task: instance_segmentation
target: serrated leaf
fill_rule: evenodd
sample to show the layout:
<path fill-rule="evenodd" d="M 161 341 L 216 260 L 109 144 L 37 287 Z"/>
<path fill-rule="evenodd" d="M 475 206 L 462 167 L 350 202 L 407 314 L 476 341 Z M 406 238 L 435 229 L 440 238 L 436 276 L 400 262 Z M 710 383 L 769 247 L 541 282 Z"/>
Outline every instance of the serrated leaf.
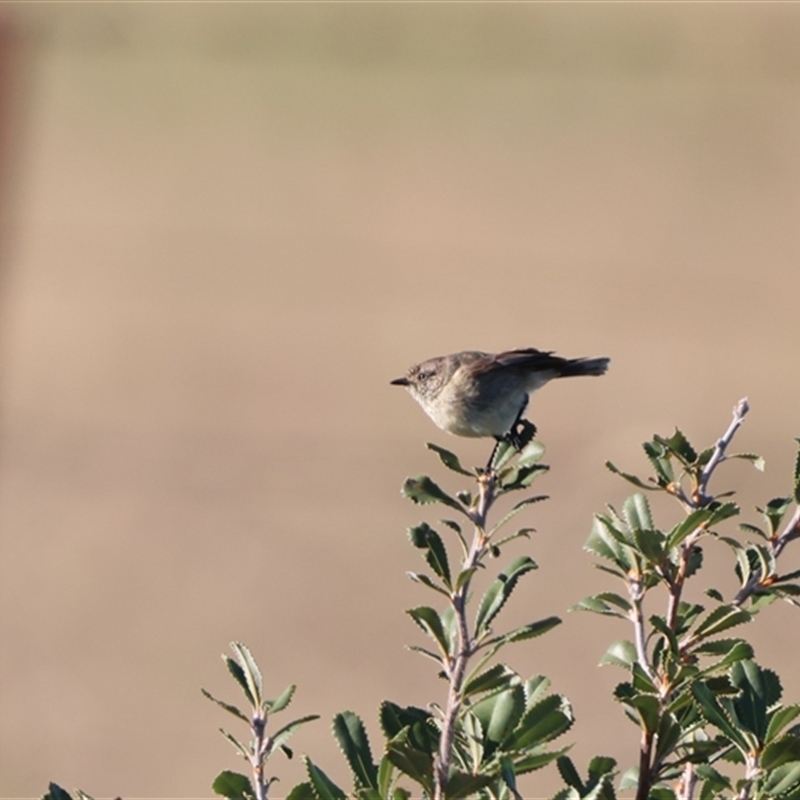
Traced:
<path fill-rule="evenodd" d="M 455 585 L 454 590 L 457 592 L 470 580 L 477 570 L 476 566 L 466 570 L 462 570 L 457 576 Z"/>
<path fill-rule="evenodd" d="M 518 642 L 540 636 L 548 632 L 561 623 L 563 621 L 558 617 L 552 616 L 535 622 L 526 624 L 504 634 L 500 638 L 506 643 Z"/>
<path fill-rule="evenodd" d="M 465 682 L 462 693 L 465 697 L 510 686 L 512 683 L 520 681 L 519 675 L 512 669 L 501 662 L 480 673 L 469 676 Z"/>
<path fill-rule="evenodd" d="M 696 462 L 698 457 L 696 452 L 688 440 L 680 430 L 676 428 L 675 433 L 668 440 L 655 435 L 654 439 L 666 447 L 687 467 L 691 466 Z"/>
<path fill-rule="evenodd" d="M 433 793 L 433 758 L 430 754 L 413 747 L 409 741 L 409 728 L 404 728 L 398 735 L 389 740 L 386 744 L 386 756 L 396 768 L 420 785 L 430 798 Z"/>
<path fill-rule="evenodd" d="M 277 713 L 285 709 L 290 704 L 296 689 L 296 685 L 292 684 L 285 689 L 274 701 L 265 701 L 271 714 Z"/>
<path fill-rule="evenodd" d="M 344 711 L 336 715 L 333 720 L 333 733 L 350 766 L 357 787 L 377 789 L 378 781 L 377 767 L 373 762 L 369 741 L 363 722 L 357 715 L 349 711 Z"/>
<path fill-rule="evenodd" d="M 205 689 L 201 688 L 201 692 L 205 697 L 218 705 L 230 713 L 250 725 L 250 719 L 235 706 L 232 705 L 218 699 L 212 695 Z"/>
<path fill-rule="evenodd" d="M 609 646 L 598 665 L 604 665 L 609 664 L 619 666 L 629 670 L 637 658 L 636 650 L 633 643 L 627 640 L 617 640 Z"/>
<path fill-rule="evenodd" d="M 319 768 L 314 764 L 308 756 L 302 756 L 304 761 L 309 779 L 318 800 L 346 800 L 346 793 L 340 788 Z"/>
<path fill-rule="evenodd" d="M 412 581 L 419 583 L 449 598 L 450 596 L 450 592 L 442 586 L 436 583 L 428 576 L 423 573 L 417 573 L 409 571 L 407 574 Z"/>
<path fill-rule="evenodd" d="M 435 444 L 429 442 L 426 445 L 428 449 L 433 451 L 438 455 L 444 466 L 453 471 L 467 476 L 474 477 L 474 473 L 467 470 L 462 466 L 457 456 L 453 453 Z"/>
<path fill-rule="evenodd" d="M 694 638 L 698 640 L 704 638 L 720 633 L 737 625 L 751 621 L 752 615 L 743 609 L 733 605 L 722 605 L 712 610 L 703 622 L 699 624 L 694 633 Z"/>
<path fill-rule="evenodd" d="M 621 470 L 610 461 L 606 461 L 605 464 L 606 468 L 614 474 L 618 475 L 639 488 L 650 491 L 654 491 L 657 487 L 646 483 L 633 474 L 627 473 Z"/>
<path fill-rule="evenodd" d="M 766 778 L 763 785 L 763 791 L 769 796 L 777 797 L 790 794 L 795 795 L 800 784 L 800 762 L 790 762 L 774 769 Z"/>
<path fill-rule="evenodd" d="M 249 778 L 245 775 L 227 770 L 219 774 L 212 784 L 212 789 L 215 793 L 231 800 L 254 800 L 255 793 Z"/>
<path fill-rule="evenodd" d="M 285 800 L 318 800 L 316 795 L 310 782 L 306 781 L 294 786 L 286 796 Z"/>
<path fill-rule="evenodd" d="M 437 611 L 430 607 L 420 606 L 406 611 L 422 629 L 438 644 L 440 649 L 445 656 L 449 655 L 450 651 L 450 644 L 447 637 L 443 623 Z"/>
<path fill-rule="evenodd" d="M 692 693 L 698 703 L 703 716 L 708 722 L 716 727 L 743 752 L 749 752 L 750 744 L 739 729 L 719 703 L 713 691 L 704 682 L 698 681 L 691 686 Z"/>
<path fill-rule="evenodd" d="M 548 499 L 548 495 L 540 495 L 533 497 L 527 498 L 515 504 L 512 508 L 489 532 L 489 536 L 491 536 L 524 508 L 529 505 Z M 525 529 L 529 531 L 533 529 Z"/>
<path fill-rule="evenodd" d="M 772 713 L 770 719 L 766 734 L 765 741 L 769 742 L 776 738 L 786 726 L 800 715 L 800 704 L 796 703 L 791 705 L 783 706 Z"/>
<path fill-rule="evenodd" d="M 448 777 L 444 794 L 445 800 L 458 800 L 465 797 L 474 796 L 483 789 L 490 785 L 495 781 L 495 777 L 491 775 L 481 774 L 471 774 L 457 770 L 453 770 Z"/>
<path fill-rule="evenodd" d="M 319 719 L 319 715 L 313 714 L 301 717 L 290 722 L 280 728 L 272 734 L 273 749 L 277 747 L 283 748 L 285 743 L 294 733 L 300 726 L 314 720 Z"/>
<path fill-rule="evenodd" d="M 760 765 L 762 769 L 768 770 L 772 770 L 790 761 L 800 762 L 800 737 L 788 735 L 778 738 L 765 746 L 760 758 Z"/>
<path fill-rule="evenodd" d="M 539 464 L 532 464 L 525 466 L 515 466 L 509 473 L 507 478 L 501 482 L 499 489 L 502 493 L 524 489 L 531 485 L 538 475 L 548 471 L 549 467 Z M 546 497 L 541 498 L 546 500 Z"/>
<path fill-rule="evenodd" d="M 623 504 L 623 514 L 626 521 L 632 531 L 637 529 L 646 530 L 652 530 L 654 527 L 648 503 L 644 495 L 638 493 L 629 497 Z"/>
<path fill-rule="evenodd" d="M 614 563 L 623 573 L 627 573 L 633 565 L 632 555 L 627 545 L 620 541 L 615 530 L 609 521 L 599 514 L 594 516 L 592 526 L 592 530 L 584 546 L 585 550 Z"/>
<path fill-rule="evenodd" d="M 522 685 L 516 684 L 477 702 L 471 708 L 472 712 L 479 721 L 484 731 L 484 744 L 488 757 L 496 747 L 515 727 L 525 711 L 525 697 Z"/>
<path fill-rule="evenodd" d="M 663 535 L 659 531 L 647 529 L 634 528 L 632 532 L 632 536 L 635 547 L 650 563 L 658 565 L 664 560 L 665 556 Z"/>
<path fill-rule="evenodd" d="M 249 757 L 249 752 L 247 748 L 232 735 L 222 728 L 219 728 L 220 733 L 225 737 L 243 758 L 248 759 Z"/>
<path fill-rule="evenodd" d="M 43 796 L 40 800 L 72 800 L 69 792 L 53 782 L 50 782 L 48 788 L 48 793 Z"/>
<path fill-rule="evenodd" d="M 519 751 L 528 750 L 553 740 L 568 730 L 574 722 L 574 717 L 570 703 L 566 698 L 560 695 L 550 695 L 528 709 L 524 714 L 514 729 L 502 744 L 504 751 Z"/>
<path fill-rule="evenodd" d="M 627 614 L 613 608 L 598 595 L 584 598 L 576 604 L 569 608 L 570 611 L 588 611 L 599 614 L 627 619 Z"/>
<path fill-rule="evenodd" d="M 727 455 L 725 459 L 740 459 L 750 461 L 757 470 L 764 472 L 765 470 L 765 461 L 763 457 L 753 453 L 736 453 L 738 454 Z"/>
<path fill-rule="evenodd" d="M 488 588 L 482 599 L 477 612 L 475 625 L 476 635 L 479 636 L 487 630 L 492 621 L 498 614 L 513 591 L 520 577 L 528 572 L 537 568 L 536 564 L 529 556 L 523 555 L 513 560 L 509 565 Z"/>
<path fill-rule="evenodd" d="M 230 646 L 233 651 L 245 677 L 250 694 L 253 699 L 253 705 L 257 707 L 261 707 L 263 684 L 262 676 L 257 664 L 250 651 L 244 644 L 237 642 L 232 642 Z"/>
<path fill-rule="evenodd" d="M 439 502 L 468 516 L 466 508 L 458 501 L 446 493 L 433 481 L 427 476 L 423 475 L 415 478 L 407 478 L 402 487 L 402 494 L 418 504 L 427 504 Z"/>
<path fill-rule="evenodd" d="M 251 691 L 244 671 L 240 665 L 232 658 L 222 653 L 222 658 L 225 663 L 228 670 L 239 685 L 250 703 L 255 706 L 257 705 L 254 697 Z"/>
<path fill-rule="evenodd" d="M 763 669 L 751 660 L 743 660 L 734 664 L 731 669 L 730 676 L 732 684 L 739 690 L 739 695 L 732 701 L 739 727 L 754 734 L 760 743 L 764 741 L 767 728 L 767 709 L 781 697 L 781 687 L 776 674 L 769 670 Z"/>
<path fill-rule="evenodd" d="M 577 789 L 581 795 L 584 791 L 584 785 L 580 776 L 571 759 L 567 756 L 563 756 L 558 758 L 556 763 L 559 773 L 566 784 Z"/>
<path fill-rule="evenodd" d="M 419 549 L 425 550 L 426 560 L 436 574 L 445 581 L 446 585 L 450 586 L 450 571 L 446 548 L 439 534 L 425 522 L 408 529 L 408 533 L 412 544 Z"/>
<path fill-rule="evenodd" d="M 778 497 L 770 500 L 766 505 L 764 509 L 759 509 L 768 522 L 771 536 L 777 535 L 781 522 L 792 501 L 792 497 Z"/>

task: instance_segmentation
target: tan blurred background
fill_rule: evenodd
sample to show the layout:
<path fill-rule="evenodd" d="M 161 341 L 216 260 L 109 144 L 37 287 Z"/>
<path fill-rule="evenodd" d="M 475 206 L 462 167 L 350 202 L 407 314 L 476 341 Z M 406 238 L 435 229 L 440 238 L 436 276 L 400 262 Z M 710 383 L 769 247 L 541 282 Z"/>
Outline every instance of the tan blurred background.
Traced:
<path fill-rule="evenodd" d="M 794 5 L 69 4 L 1 7 L 19 46 L 3 104 L 13 110 L 12 151 L 5 164 L 0 356 L 0 796 L 39 796 L 50 780 L 106 797 L 202 797 L 220 769 L 243 767 L 215 728 L 236 723 L 201 697 L 200 685 L 232 701 L 237 696 L 218 656 L 232 639 L 247 642 L 263 665 L 271 692 L 298 683 L 294 712 L 323 715 L 292 741 L 337 779 L 348 775 L 328 730 L 331 715 L 348 707 L 364 717 L 379 747 L 376 711 L 382 698 L 421 705 L 444 696 L 430 666 L 402 646 L 423 639 L 402 610 L 430 599 L 404 575 L 422 564 L 405 537 L 405 527 L 438 514 L 414 507 L 398 495 L 403 478 L 427 470 L 455 489 L 422 444 L 431 439 L 481 464 L 490 444 L 455 440 L 437 431 L 406 394 L 387 384 L 415 360 L 456 350 L 537 346 L 568 355 L 610 355 L 613 367 L 603 380 L 564 381 L 546 388 L 530 405 L 553 470 L 537 487 L 553 497 L 523 518 L 540 531 L 528 547 L 542 569 L 520 586 L 506 623 L 563 614 L 561 629 L 506 654 L 520 673 L 546 672 L 575 705 L 574 754 L 581 764 L 598 751 L 632 764 L 637 736 L 609 695 L 622 672 L 595 666 L 609 641 L 628 635 L 624 624 L 565 612 L 581 596 L 610 586 L 582 551 L 592 513 L 628 494 L 602 462 L 645 470 L 639 442 L 678 424 L 699 444 L 710 444 L 727 426 L 734 401 L 749 394 L 753 410 L 735 445 L 767 456 L 765 475 L 737 463 L 719 474 L 719 485 L 741 485 L 746 509 L 788 489 L 800 421 L 797 360 L 800 223 L 800 6 Z M 789 699 L 800 699 L 800 612 L 780 603 L 751 628 L 761 662 L 780 670 Z M 274 760 L 280 797 L 302 776 L 301 763 Z M 549 795 L 559 783 L 551 770 L 525 782 L 528 797 Z M 724 568 L 698 582 L 732 588 L 727 550 L 710 545 Z"/>

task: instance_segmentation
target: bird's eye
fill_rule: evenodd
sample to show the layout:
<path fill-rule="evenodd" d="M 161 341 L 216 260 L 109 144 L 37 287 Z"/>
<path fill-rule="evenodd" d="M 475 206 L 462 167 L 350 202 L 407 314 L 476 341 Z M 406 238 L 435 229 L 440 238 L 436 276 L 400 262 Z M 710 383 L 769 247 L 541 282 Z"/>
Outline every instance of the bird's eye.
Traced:
<path fill-rule="evenodd" d="M 423 381 L 425 381 L 431 377 L 433 373 L 430 371 L 422 371 L 418 373 L 418 380 Z"/>

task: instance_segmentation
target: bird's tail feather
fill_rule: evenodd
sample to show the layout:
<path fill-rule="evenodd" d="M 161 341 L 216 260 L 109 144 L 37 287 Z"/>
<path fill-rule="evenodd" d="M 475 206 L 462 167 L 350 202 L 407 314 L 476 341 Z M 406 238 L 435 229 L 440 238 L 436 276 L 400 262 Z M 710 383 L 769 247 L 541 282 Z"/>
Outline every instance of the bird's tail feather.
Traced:
<path fill-rule="evenodd" d="M 569 360 L 563 366 L 559 377 L 588 375 L 593 376 L 599 376 L 606 373 L 610 360 L 607 356 L 597 358 L 582 358 Z"/>

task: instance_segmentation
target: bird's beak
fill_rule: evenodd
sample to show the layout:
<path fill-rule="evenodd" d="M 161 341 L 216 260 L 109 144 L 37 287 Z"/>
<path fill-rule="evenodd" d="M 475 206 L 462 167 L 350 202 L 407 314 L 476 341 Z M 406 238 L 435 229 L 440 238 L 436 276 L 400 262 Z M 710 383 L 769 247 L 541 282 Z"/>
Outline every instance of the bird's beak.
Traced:
<path fill-rule="evenodd" d="M 392 385 L 405 386 L 410 386 L 410 382 L 407 377 L 402 377 L 393 380 L 389 383 Z"/>

